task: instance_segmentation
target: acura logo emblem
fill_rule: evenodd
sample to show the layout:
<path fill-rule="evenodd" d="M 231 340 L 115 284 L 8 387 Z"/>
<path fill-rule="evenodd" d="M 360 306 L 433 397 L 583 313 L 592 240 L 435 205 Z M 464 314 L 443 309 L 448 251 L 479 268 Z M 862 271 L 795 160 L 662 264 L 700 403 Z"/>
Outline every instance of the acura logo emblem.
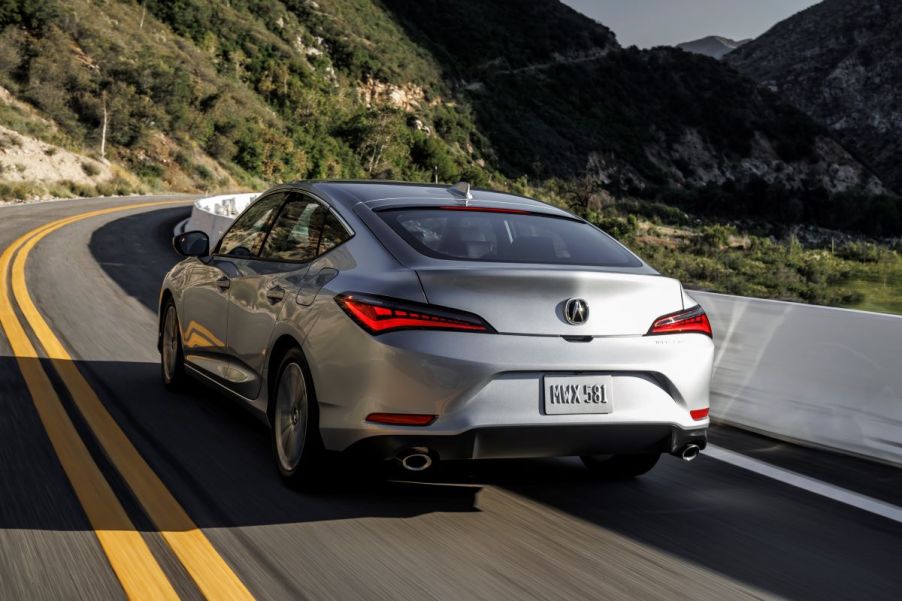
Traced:
<path fill-rule="evenodd" d="M 577 298 L 567 300 L 564 307 L 564 316 L 567 322 L 573 325 L 580 325 L 586 323 L 589 315 L 589 307 L 585 300 Z"/>

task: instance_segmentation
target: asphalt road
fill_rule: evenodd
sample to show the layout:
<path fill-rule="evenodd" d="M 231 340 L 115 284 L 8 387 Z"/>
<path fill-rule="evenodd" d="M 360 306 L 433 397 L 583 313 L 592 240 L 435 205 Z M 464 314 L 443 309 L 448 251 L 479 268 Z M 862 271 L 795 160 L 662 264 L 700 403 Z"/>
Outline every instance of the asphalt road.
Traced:
<path fill-rule="evenodd" d="M 41 239 L 27 260 L 26 281 L 35 304 L 121 429 L 254 597 L 261 599 L 794 599 L 902 599 L 902 525 L 703 456 L 691 464 L 667 457 L 646 477 L 627 483 L 594 482 L 574 459 L 447 464 L 419 482 L 367 477 L 346 467 L 331 488 L 311 495 L 284 489 L 272 467 L 265 428 L 247 413 L 199 386 L 179 395 L 167 392 L 160 382 L 156 347 L 156 304 L 162 275 L 177 259 L 168 242 L 173 225 L 189 213 L 185 206 L 124 211 L 75 222 Z M 126 595 L 48 439 L 8 340 L 0 335 L 0 599 L 117 599 Z M 901 505 L 902 485 L 898 470 L 788 446 L 727 429 L 712 433 L 718 444 Z M 68 413 L 102 471 L 180 597 L 202 598 L 200 591 L 147 516 L 45 361 Z M 134 203 L 140 199 L 92 199 L 0 208 L 0 249 L 41 224 L 90 210 Z"/>

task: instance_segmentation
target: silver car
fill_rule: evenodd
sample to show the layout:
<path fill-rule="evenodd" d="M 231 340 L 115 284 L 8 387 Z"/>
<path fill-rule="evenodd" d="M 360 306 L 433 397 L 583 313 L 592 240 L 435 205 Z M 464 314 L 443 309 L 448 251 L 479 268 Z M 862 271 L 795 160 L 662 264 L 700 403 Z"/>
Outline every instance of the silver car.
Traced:
<path fill-rule="evenodd" d="M 316 479 L 326 451 L 399 461 L 406 470 L 421 471 L 441 460 L 579 455 L 589 469 L 603 477 L 628 478 L 649 471 L 664 451 L 691 460 L 705 446 L 713 347 L 708 317 L 676 280 L 662 276 L 602 230 L 563 210 L 522 196 L 456 186 L 339 181 L 296 183 L 274 187 L 252 203 L 214 245 L 203 232 L 188 232 L 173 239 L 176 250 L 186 257 L 166 275 L 161 289 L 159 344 L 164 382 L 177 387 L 190 374 L 252 408 L 271 425 L 273 454 L 280 474 L 293 486 Z"/>

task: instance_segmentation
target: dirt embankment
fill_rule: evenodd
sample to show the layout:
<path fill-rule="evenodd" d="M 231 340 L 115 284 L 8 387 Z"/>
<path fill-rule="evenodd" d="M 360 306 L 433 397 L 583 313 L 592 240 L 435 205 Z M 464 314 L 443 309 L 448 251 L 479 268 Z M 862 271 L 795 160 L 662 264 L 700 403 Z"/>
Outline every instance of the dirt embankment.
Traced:
<path fill-rule="evenodd" d="M 43 141 L 22 134 L 0 125 L 0 181 L 45 183 L 68 182 L 85 185 L 92 185 L 112 179 L 115 175 L 109 165 Z"/>

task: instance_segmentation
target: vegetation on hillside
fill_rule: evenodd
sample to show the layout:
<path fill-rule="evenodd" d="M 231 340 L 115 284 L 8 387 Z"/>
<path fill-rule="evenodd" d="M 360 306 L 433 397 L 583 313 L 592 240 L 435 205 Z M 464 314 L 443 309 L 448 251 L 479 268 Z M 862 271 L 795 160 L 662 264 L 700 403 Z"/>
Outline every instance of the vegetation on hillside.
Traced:
<path fill-rule="evenodd" d="M 492 179 L 473 150 L 480 138 L 465 108 L 433 101 L 441 93 L 440 72 L 415 45 L 398 43 L 402 37 L 387 14 L 381 20 L 370 18 L 381 14 L 367 2 L 335 2 L 328 12 L 312 9 L 313 3 L 290 2 L 187 0 L 134 2 L 94 1 L 22 3 L 5 0 L 0 19 L 0 83 L 57 123 L 71 145 L 98 150 L 105 112 L 108 116 L 107 144 L 112 158 L 122 162 L 151 185 L 214 188 L 237 182 L 252 186 L 289 179 L 333 177 L 387 177 L 420 180 L 451 180 L 465 172 L 479 182 Z M 369 82 L 391 82 L 402 69 L 406 76 L 417 75 L 416 114 L 379 99 L 365 103 L 360 90 Z"/>
<path fill-rule="evenodd" d="M 806 223 L 880 236 L 902 234 L 902 199 L 855 186 L 839 191 L 830 185 L 820 165 L 833 159 L 823 157 L 827 129 L 773 94 L 714 59 L 669 48 L 646 50 L 620 47 L 609 30 L 556 3 L 535 2 L 526 7 L 514 0 L 444 2 L 440 0 L 383 0 L 412 38 L 429 50 L 468 101 L 503 173 L 535 180 L 592 178 L 611 194 L 652 199 L 716 218 L 768 219 L 783 224 Z M 565 23 L 569 39 L 555 38 L 548 22 Z M 455 27 L 435 24 L 467 23 L 465 34 Z M 758 166 L 745 171 L 743 163 L 756 160 Z"/>
<path fill-rule="evenodd" d="M 661 272 L 681 280 L 686 287 L 738 295 L 862 309 L 882 312 L 902 314 L 902 240 L 886 241 L 869 240 L 835 231 L 809 227 L 783 227 L 760 221 L 705 222 L 669 205 L 634 199 L 618 201 L 600 213 L 590 211 L 583 215 L 616 236 Z"/>

